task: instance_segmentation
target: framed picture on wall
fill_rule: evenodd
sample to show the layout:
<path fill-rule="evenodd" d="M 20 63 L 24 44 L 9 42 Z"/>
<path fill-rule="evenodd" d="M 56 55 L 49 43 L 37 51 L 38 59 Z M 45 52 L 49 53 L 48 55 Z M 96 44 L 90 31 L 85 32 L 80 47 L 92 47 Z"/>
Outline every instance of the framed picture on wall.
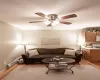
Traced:
<path fill-rule="evenodd" d="M 41 38 L 41 45 L 60 45 L 60 38 Z"/>

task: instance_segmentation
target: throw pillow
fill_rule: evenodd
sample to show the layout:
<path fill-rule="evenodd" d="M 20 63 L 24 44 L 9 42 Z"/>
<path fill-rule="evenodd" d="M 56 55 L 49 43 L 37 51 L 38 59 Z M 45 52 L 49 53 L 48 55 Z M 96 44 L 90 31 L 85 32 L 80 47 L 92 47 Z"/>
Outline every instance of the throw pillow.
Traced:
<path fill-rule="evenodd" d="M 29 50 L 28 53 L 29 53 L 29 57 L 36 55 L 40 55 L 39 54 L 37 50 Z"/>
<path fill-rule="evenodd" d="M 70 50 L 66 49 L 64 55 L 71 55 L 75 56 L 75 52 L 77 51 L 73 50 Z"/>

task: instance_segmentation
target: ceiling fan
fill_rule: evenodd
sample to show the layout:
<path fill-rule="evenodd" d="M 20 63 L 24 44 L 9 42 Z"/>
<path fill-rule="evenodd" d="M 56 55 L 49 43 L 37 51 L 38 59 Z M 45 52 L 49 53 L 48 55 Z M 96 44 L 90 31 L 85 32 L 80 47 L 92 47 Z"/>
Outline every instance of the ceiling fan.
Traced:
<path fill-rule="evenodd" d="M 67 24 L 68 25 L 73 23 L 64 21 L 66 19 L 77 17 L 77 15 L 75 14 L 66 15 L 59 18 L 57 14 L 51 14 L 45 15 L 45 14 L 41 12 L 38 12 L 36 13 L 35 14 L 43 18 L 45 20 L 33 21 L 28 22 L 31 23 L 35 23 L 44 22 L 48 25 L 46 26 L 53 26 L 51 25 L 59 23 L 63 24 Z"/>

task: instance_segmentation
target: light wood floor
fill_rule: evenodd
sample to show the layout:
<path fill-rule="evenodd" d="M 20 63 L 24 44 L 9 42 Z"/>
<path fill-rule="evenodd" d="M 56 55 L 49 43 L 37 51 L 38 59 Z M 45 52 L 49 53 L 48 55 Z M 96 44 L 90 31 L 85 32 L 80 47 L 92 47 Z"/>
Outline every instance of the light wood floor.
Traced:
<path fill-rule="evenodd" d="M 20 65 L 17 65 L 19 64 L 15 65 L 9 69 L 4 71 L 0 73 L 0 80 L 8 74 L 18 66 Z M 81 60 L 80 65 L 82 64 L 83 65 L 91 65 L 99 69 L 100 69 L 100 62 L 99 64 L 95 63 L 95 64 L 87 61 L 85 60 Z M 33 66 L 43 66 L 40 64 L 36 65 Z M 25 66 L 27 65 L 22 65 Z"/>
<path fill-rule="evenodd" d="M 99 67 L 100 67 L 100 62 L 93 62 L 93 64 Z"/>
<path fill-rule="evenodd" d="M 1 72 L 0 73 L 0 80 L 9 73 L 13 70 L 19 65 L 17 64 L 7 70 L 5 70 Z"/>
<path fill-rule="evenodd" d="M 93 63 L 96 65 L 100 67 L 100 63 Z"/>
<path fill-rule="evenodd" d="M 100 62 L 98 63 L 99 62 L 92 63 L 94 62 L 90 62 L 86 60 L 82 60 L 81 63 L 85 65 L 86 64 L 91 65 L 99 69 L 100 69 Z"/>

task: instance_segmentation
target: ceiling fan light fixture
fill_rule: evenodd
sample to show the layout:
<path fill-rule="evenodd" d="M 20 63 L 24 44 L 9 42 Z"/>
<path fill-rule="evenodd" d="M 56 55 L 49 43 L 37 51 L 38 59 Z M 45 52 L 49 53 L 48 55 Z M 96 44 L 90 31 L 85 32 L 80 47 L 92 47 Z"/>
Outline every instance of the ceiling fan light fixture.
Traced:
<path fill-rule="evenodd" d="M 44 23 L 47 25 L 51 23 L 49 20 L 45 20 Z"/>
<path fill-rule="evenodd" d="M 46 14 L 45 19 L 49 19 L 49 18 Z"/>
<path fill-rule="evenodd" d="M 59 19 L 55 19 L 57 20 L 54 20 L 52 24 L 54 25 L 59 24 Z"/>
<path fill-rule="evenodd" d="M 73 23 L 64 21 L 65 19 L 68 20 L 66 19 L 77 17 L 77 15 L 75 14 L 66 15 L 59 18 L 60 17 L 56 14 L 49 14 L 47 15 L 41 12 L 38 12 L 36 13 L 35 14 L 43 18 L 45 20 L 40 21 L 42 20 L 36 21 L 31 21 L 28 23 L 33 23 L 44 22 L 47 26 L 52 27 L 52 25 L 55 25 L 61 23 L 62 24 L 66 24 L 67 25 L 71 24 Z"/>

